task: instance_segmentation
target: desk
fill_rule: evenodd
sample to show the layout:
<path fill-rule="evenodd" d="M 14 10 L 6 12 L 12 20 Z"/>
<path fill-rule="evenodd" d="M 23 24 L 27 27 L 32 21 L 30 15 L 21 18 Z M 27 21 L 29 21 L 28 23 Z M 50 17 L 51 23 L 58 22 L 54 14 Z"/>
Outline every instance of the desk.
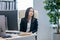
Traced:
<path fill-rule="evenodd" d="M 12 36 L 12 38 L 1 38 L 0 36 L 0 40 L 35 40 L 35 36 L 36 34 L 29 35 L 25 36 L 20 36 L 16 34 L 11 34 Z"/>

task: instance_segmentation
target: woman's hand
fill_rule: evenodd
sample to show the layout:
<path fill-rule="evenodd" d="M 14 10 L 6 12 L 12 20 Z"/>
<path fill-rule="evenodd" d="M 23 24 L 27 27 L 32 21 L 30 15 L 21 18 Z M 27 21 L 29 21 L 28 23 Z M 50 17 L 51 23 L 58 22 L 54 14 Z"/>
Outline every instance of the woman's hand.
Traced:
<path fill-rule="evenodd" d="M 32 32 L 22 32 L 18 35 L 23 36 L 27 36 L 32 35 Z"/>

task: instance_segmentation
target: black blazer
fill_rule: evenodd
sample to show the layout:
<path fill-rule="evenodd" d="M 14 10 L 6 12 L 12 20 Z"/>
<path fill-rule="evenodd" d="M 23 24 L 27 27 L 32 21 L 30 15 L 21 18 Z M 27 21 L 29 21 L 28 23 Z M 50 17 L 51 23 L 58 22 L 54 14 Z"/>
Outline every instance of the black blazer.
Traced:
<path fill-rule="evenodd" d="M 33 18 L 33 22 L 31 19 L 31 26 L 30 24 L 31 28 L 30 26 L 30 31 L 28 31 L 33 33 L 37 32 L 38 26 L 38 22 L 36 18 Z M 25 32 L 26 32 L 27 28 L 27 20 L 24 18 L 21 19 L 20 27 L 20 31 Z"/>

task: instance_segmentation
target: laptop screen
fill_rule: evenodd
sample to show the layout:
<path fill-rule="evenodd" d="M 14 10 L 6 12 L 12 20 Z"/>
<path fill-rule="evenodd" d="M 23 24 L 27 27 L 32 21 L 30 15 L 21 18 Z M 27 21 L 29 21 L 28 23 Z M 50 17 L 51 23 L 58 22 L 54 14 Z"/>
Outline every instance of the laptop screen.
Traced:
<path fill-rule="evenodd" d="M 18 22 L 17 17 L 18 19 L 17 15 L 18 17 L 17 12 L 17 10 L 13 10 L 15 11 L 0 11 L 0 15 L 5 15 L 6 24 L 5 22 L 6 26 L 6 29 L 11 30 L 18 30 Z"/>

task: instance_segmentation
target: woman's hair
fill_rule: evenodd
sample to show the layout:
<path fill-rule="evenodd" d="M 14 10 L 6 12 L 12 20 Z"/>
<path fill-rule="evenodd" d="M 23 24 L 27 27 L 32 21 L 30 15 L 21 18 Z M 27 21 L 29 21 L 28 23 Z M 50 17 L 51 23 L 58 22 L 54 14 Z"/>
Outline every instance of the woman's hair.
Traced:
<path fill-rule="evenodd" d="M 27 9 L 25 13 L 25 18 L 28 19 L 30 9 L 33 9 L 33 13 L 32 20 L 34 17 L 34 9 L 31 7 L 27 8 Z"/>

